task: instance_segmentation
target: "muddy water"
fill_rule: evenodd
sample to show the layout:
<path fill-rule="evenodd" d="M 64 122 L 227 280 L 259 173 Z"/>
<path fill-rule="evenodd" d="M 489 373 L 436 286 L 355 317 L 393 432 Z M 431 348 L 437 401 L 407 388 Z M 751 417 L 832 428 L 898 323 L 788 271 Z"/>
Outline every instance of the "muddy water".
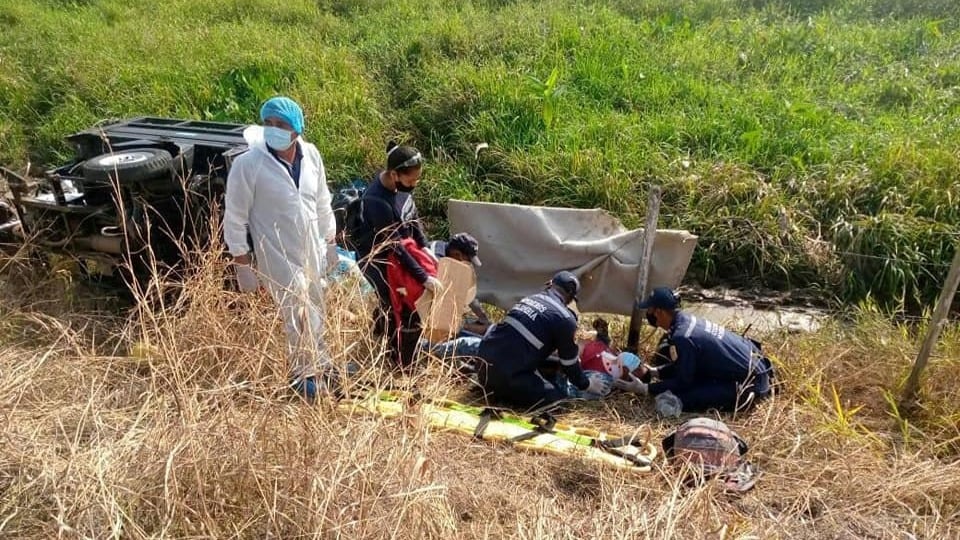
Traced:
<path fill-rule="evenodd" d="M 751 333 L 764 333 L 780 331 L 795 333 L 816 331 L 827 316 L 825 311 L 809 305 L 796 305 L 796 301 L 777 293 L 755 293 L 732 290 L 712 289 L 682 289 L 683 309 L 688 312 L 723 325 L 733 330 L 742 331 L 748 327 Z"/>
<path fill-rule="evenodd" d="M 684 306 L 685 311 L 723 325 L 731 329 L 742 331 L 749 327 L 751 333 L 763 333 L 775 331 L 785 331 L 795 333 L 816 331 L 825 315 L 788 307 L 758 308 L 750 306 L 736 306 L 722 305 L 715 303 L 689 303 Z"/>

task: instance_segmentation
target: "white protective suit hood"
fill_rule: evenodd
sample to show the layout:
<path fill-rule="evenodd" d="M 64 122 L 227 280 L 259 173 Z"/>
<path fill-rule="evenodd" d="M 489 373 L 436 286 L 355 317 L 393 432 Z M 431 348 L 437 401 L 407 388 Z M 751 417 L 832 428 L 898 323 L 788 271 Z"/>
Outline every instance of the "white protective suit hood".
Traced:
<path fill-rule="evenodd" d="M 266 150 L 266 147 L 264 137 L 264 128 L 260 125 L 251 125 L 243 130 L 243 137 L 250 148 L 259 147 Z M 298 136 L 297 140 L 299 143 L 302 139 Z"/>

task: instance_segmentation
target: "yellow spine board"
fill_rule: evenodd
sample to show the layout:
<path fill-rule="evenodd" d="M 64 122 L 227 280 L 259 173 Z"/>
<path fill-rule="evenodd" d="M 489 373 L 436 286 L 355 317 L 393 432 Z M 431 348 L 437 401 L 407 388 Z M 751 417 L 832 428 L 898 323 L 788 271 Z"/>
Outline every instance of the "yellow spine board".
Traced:
<path fill-rule="evenodd" d="M 599 448 L 577 443 L 552 433 L 539 433 L 535 437 L 515 443 L 514 446 L 529 450 L 568 456 L 577 456 L 619 468 L 636 472 L 647 472 L 651 470 L 651 465 L 639 465 L 629 460 Z M 480 419 L 478 416 L 467 412 L 449 409 L 429 402 L 420 402 L 417 407 L 411 407 L 409 412 L 419 412 L 430 426 L 445 431 L 454 431 L 473 436 Z M 406 411 L 403 402 L 396 400 L 385 400 L 374 396 L 359 400 L 345 400 L 340 402 L 340 408 L 350 413 L 361 412 L 376 414 L 386 418 L 400 417 Z M 511 423 L 490 419 L 481 437 L 488 441 L 506 441 L 528 433 L 530 429 Z M 656 446 L 646 440 L 642 448 L 632 446 L 617 449 L 652 464 L 658 453 Z M 609 439 L 601 432 L 558 424 L 555 429 L 571 434 L 603 440 Z"/>

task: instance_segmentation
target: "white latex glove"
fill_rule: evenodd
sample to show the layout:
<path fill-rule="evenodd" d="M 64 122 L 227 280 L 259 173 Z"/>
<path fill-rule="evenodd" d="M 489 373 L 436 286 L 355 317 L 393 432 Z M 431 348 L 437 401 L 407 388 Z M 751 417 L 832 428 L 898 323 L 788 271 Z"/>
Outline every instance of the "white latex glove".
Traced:
<path fill-rule="evenodd" d="M 610 380 L 599 373 L 595 372 L 587 373 L 587 376 L 589 383 L 588 387 L 583 390 L 586 392 L 602 396 L 606 396 L 611 390 Z"/>
<path fill-rule="evenodd" d="M 429 290 L 435 295 L 439 293 L 443 290 L 443 284 L 435 276 L 429 276 L 424 284 L 425 289 Z"/>
<path fill-rule="evenodd" d="M 255 292 L 259 287 L 259 281 L 252 267 L 247 264 L 234 264 L 239 292 Z"/>
<path fill-rule="evenodd" d="M 630 376 L 630 380 L 616 379 L 613 384 L 618 389 L 642 395 L 646 395 L 648 392 L 648 385 L 644 383 L 639 379 L 631 374 Z"/>

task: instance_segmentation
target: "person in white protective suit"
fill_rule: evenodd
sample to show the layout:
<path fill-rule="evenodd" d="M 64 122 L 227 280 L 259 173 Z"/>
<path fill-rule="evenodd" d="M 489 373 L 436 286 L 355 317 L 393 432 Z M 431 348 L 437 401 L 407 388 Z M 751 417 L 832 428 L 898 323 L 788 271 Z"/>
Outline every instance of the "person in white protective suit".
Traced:
<path fill-rule="evenodd" d="M 322 159 L 316 147 L 303 139 L 304 117 L 299 105 L 287 97 L 274 97 L 265 102 L 260 111 L 261 126 L 250 126 L 243 132 L 250 149 L 234 160 L 227 179 L 224 230 L 225 241 L 236 265 L 241 290 L 257 287 L 251 266 L 255 265 L 258 276 L 279 306 L 284 323 L 290 352 L 291 388 L 308 399 L 313 399 L 319 392 L 329 390 L 335 381 L 323 335 L 324 309 L 323 290 L 326 265 L 327 243 L 334 243 L 336 227 Z"/>

